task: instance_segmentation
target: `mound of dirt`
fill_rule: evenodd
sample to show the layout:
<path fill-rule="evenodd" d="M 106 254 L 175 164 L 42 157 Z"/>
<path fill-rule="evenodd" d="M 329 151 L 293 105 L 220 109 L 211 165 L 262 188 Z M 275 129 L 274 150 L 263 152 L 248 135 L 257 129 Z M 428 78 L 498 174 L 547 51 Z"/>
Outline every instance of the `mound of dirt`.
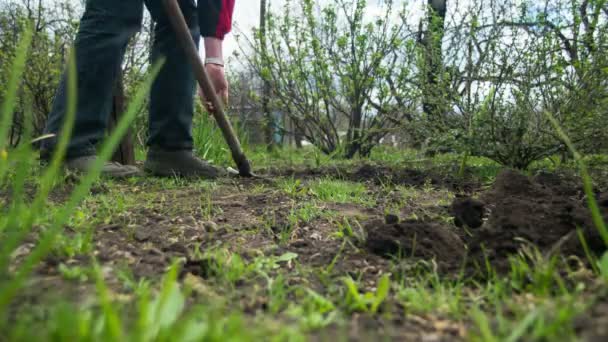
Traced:
<path fill-rule="evenodd" d="M 367 223 L 364 227 L 367 236 L 366 241 L 366 248 L 372 253 L 384 256 L 395 256 L 399 255 L 407 257 L 413 257 L 427 259 L 435 259 L 440 264 L 453 260 L 463 260 L 465 248 L 464 244 L 458 235 L 449 228 L 436 223 L 413 220 L 409 220 L 399 223 L 388 224 L 380 220 Z"/>
<path fill-rule="evenodd" d="M 545 253 L 558 252 L 565 255 L 585 255 L 576 233 L 577 228 L 581 228 L 592 253 L 601 254 L 606 248 L 591 220 L 591 215 L 583 198 L 580 187 L 568 181 L 562 182 L 554 176 L 547 175 L 531 178 L 515 171 L 507 170 L 498 175 L 492 188 L 481 196 L 489 212 L 487 221 L 481 229 L 475 230 L 467 242 L 471 255 L 478 259 L 487 257 L 498 269 L 506 265 L 508 256 L 514 254 L 525 244 L 531 243 Z M 608 206 L 603 206 L 603 215 L 608 219 Z"/>
<path fill-rule="evenodd" d="M 585 253 L 576 232 L 580 228 L 592 253 L 600 256 L 607 248 L 593 224 L 582 190 L 576 182 L 561 181 L 559 176 L 543 175 L 532 178 L 515 171 L 507 170 L 500 174 L 491 188 L 482 194 L 479 199 L 463 197 L 455 199 L 450 209 L 455 224 L 460 230 L 439 222 L 411 221 L 395 224 L 371 222 L 366 225 L 367 238 L 366 247 L 370 252 L 380 255 L 401 255 L 427 259 L 434 258 L 438 263 L 453 266 L 461 265 L 466 254 L 469 261 L 482 266 L 487 259 L 500 272 L 508 269 L 508 258 L 526 245 L 536 246 L 543 254 L 556 253 L 585 257 Z M 598 194 L 599 204 L 604 218 L 608 221 L 608 194 Z"/>

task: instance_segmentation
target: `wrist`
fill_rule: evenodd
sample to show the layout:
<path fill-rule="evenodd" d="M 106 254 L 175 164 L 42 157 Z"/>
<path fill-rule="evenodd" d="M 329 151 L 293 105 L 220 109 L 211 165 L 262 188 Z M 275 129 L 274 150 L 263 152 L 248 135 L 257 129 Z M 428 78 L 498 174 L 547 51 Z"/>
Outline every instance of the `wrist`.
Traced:
<path fill-rule="evenodd" d="M 206 65 L 210 64 L 215 65 L 222 67 L 224 67 L 224 62 L 223 58 L 215 57 L 206 57 L 204 63 Z"/>
<path fill-rule="evenodd" d="M 205 37 L 204 39 L 205 53 L 206 57 L 209 58 L 215 58 L 219 59 L 223 61 L 223 41 L 217 38 L 213 37 Z"/>

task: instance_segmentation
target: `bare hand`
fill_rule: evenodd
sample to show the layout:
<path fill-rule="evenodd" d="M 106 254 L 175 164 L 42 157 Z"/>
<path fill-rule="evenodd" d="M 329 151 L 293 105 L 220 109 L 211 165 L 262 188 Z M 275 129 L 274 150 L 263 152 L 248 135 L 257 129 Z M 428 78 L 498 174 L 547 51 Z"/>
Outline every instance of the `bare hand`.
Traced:
<path fill-rule="evenodd" d="M 224 67 L 219 65 L 213 64 L 207 64 L 205 67 L 208 74 L 213 85 L 217 95 L 225 106 L 228 104 L 229 96 L 229 86 L 227 81 L 225 77 Z M 206 108 L 209 112 L 213 112 L 215 110 L 211 102 L 205 97 L 201 88 L 199 88 L 199 95 L 204 103 Z"/>

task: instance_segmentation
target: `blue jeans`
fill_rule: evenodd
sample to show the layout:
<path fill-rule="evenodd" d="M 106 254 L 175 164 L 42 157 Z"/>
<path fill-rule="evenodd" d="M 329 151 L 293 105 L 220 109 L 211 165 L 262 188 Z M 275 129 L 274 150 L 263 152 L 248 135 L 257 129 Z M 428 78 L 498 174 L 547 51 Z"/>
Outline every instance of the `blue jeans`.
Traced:
<path fill-rule="evenodd" d="M 72 158 L 96 154 L 96 144 L 103 139 L 111 110 L 113 90 L 129 40 L 141 28 L 144 2 L 156 24 L 151 57 L 152 63 L 162 56 L 166 57 L 166 61 L 151 89 L 149 105 L 149 133 L 148 146 L 170 150 L 192 149 L 193 142 L 192 133 L 193 102 L 196 82 L 189 62 L 179 45 L 164 9 L 161 0 L 87 0 L 86 7 L 75 42 L 75 47 L 78 81 L 77 85 L 78 93 L 77 110 L 74 129 L 68 148 L 67 157 Z M 66 76 L 64 72 L 44 133 L 60 134 L 66 109 L 67 99 Z M 178 0 L 195 41 L 199 42 L 200 34 L 196 4 L 191 0 Z M 57 139 L 50 139 L 41 145 L 43 151 L 52 152 Z"/>

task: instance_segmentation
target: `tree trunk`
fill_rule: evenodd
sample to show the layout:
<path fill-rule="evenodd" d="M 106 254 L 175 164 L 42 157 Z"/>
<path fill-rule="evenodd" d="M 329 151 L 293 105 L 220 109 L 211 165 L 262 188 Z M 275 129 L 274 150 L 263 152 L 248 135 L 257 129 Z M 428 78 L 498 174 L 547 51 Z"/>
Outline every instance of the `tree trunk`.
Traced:
<path fill-rule="evenodd" d="M 442 43 L 444 35 L 444 30 L 445 18 L 447 10 L 447 0 L 428 0 L 427 19 L 427 28 L 422 40 L 422 44 L 425 53 L 423 94 L 423 107 L 424 113 L 432 120 L 438 120 L 442 114 L 442 102 L 444 91 L 440 89 L 443 66 L 442 63 Z"/>
<path fill-rule="evenodd" d="M 269 151 L 275 148 L 274 134 L 276 129 L 274 119 L 269 107 L 271 92 L 271 88 L 269 80 L 263 79 L 262 108 L 263 116 L 265 119 L 265 124 L 264 128 L 266 144 Z M 267 29 L 266 25 L 267 13 L 267 0 L 261 0 L 260 7 L 260 41 L 262 56 L 262 63 L 267 63 L 266 58 L 267 54 L 266 33 Z"/>
<path fill-rule="evenodd" d="M 346 149 L 345 153 L 345 157 L 349 159 L 353 158 L 360 150 L 362 145 L 361 138 L 362 121 L 363 119 L 362 106 L 356 106 L 353 110 L 351 117 L 349 131 L 347 137 Z"/>
<path fill-rule="evenodd" d="M 109 121 L 108 128 L 108 132 L 112 132 L 123 115 L 125 108 L 125 103 L 124 86 L 122 80 L 122 72 L 119 73 L 114 89 L 112 110 Z M 112 157 L 112 161 L 125 165 L 135 165 L 135 157 L 132 128 L 130 128 L 125 135 Z"/>

